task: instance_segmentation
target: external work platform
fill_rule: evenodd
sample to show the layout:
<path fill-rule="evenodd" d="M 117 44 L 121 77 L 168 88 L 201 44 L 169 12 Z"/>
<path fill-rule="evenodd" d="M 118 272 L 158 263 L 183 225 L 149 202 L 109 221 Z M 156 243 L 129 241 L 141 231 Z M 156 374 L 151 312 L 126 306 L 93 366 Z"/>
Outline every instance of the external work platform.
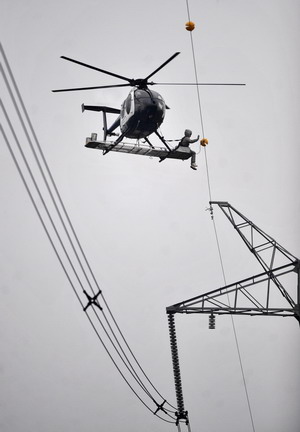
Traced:
<path fill-rule="evenodd" d="M 97 141 L 97 137 L 96 134 L 92 134 L 92 137 L 86 138 L 86 142 L 85 147 L 89 148 L 102 150 L 104 153 L 110 151 L 139 155 L 142 155 L 152 157 L 157 157 L 163 160 L 167 158 L 186 160 L 191 157 L 191 150 L 187 147 L 181 147 L 177 149 L 176 147 L 170 151 L 163 147 L 152 147 L 147 143 L 135 142 L 137 143 L 121 142 L 114 146 L 114 141 Z"/>

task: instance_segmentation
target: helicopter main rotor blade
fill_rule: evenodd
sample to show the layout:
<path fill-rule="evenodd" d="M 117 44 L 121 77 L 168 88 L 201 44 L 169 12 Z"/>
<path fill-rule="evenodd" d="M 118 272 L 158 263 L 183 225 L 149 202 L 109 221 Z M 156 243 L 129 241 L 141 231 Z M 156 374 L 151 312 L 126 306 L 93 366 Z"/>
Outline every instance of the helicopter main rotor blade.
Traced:
<path fill-rule="evenodd" d="M 117 74 L 98 68 L 87 64 L 70 58 L 65 56 L 61 56 L 61 58 L 69 61 L 80 65 L 86 67 L 103 73 L 129 82 L 129 83 L 133 80 L 131 79 Z"/>
<path fill-rule="evenodd" d="M 154 71 L 143 80 L 143 81 L 147 82 L 147 80 L 155 74 L 164 67 L 171 61 L 181 53 L 179 52 L 177 52 L 174 54 L 160 66 Z"/>
<path fill-rule="evenodd" d="M 151 82 L 147 84 L 150 85 L 157 85 L 184 86 L 244 86 L 247 84 L 243 83 L 157 83 Z"/>
<path fill-rule="evenodd" d="M 112 85 L 100 86 L 86 87 L 76 88 L 60 89 L 52 90 L 52 92 L 68 92 L 73 91 L 90 90 L 99 89 L 110 88 L 123 87 L 127 87 L 131 85 L 129 84 L 120 84 L 118 85 Z"/>

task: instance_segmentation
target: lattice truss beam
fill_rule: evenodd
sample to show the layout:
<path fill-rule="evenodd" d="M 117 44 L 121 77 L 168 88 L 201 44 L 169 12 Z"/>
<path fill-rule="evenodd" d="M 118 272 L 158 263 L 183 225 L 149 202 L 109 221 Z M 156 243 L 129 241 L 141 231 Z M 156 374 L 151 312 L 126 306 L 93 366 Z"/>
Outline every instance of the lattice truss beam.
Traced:
<path fill-rule="evenodd" d="M 167 313 L 184 313 L 188 314 L 195 313 L 206 313 L 212 316 L 216 314 L 260 315 L 289 317 L 295 317 L 300 323 L 300 271 L 299 260 L 233 207 L 227 202 L 211 202 L 210 204 L 218 205 L 241 237 L 249 249 L 255 256 L 265 271 L 259 274 L 178 303 L 167 308 Z"/>

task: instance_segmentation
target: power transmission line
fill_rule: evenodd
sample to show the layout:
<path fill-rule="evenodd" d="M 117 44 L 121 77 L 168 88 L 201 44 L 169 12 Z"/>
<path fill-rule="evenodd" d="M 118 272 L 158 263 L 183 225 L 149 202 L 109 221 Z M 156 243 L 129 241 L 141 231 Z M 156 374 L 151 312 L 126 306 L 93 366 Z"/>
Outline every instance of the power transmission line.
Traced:
<path fill-rule="evenodd" d="M 101 291 L 82 248 L 52 176 L 51 172 L 45 158 L 17 86 L 2 46 L 0 44 L 0 50 L 3 58 L 15 91 L 17 95 L 26 119 L 36 144 L 50 180 L 49 184 L 43 168 L 33 144 L 15 98 L 1 63 L 0 64 L 1 71 L 5 84 L 10 96 L 38 167 L 64 231 L 75 255 L 77 261 L 90 289 L 95 296 L 95 292 L 86 272 L 83 265 L 58 206 L 56 199 L 57 197 L 70 228 L 81 253 L 96 285 L 98 292 L 102 297 L 111 317 L 129 352 L 147 380 L 163 400 L 163 398 L 147 376 L 131 350 L 112 313 Z M 35 202 L 28 183 L 14 154 L 12 148 L 6 135 L 4 129 L 1 124 L 1 132 L 23 182 L 49 240 L 78 300 L 85 311 L 90 322 L 104 348 L 122 377 L 141 402 L 152 412 L 151 408 L 144 402 L 130 384 L 112 356 L 87 312 L 83 302 L 78 294 L 70 275 L 56 246 L 44 220 Z M 156 406 L 155 415 L 165 421 L 169 421 L 159 416 L 157 412 L 161 410 L 170 417 L 166 409 L 162 407 L 166 400 L 161 404 L 156 401 L 142 381 L 121 345 L 106 315 L 104 314 L 106 324 L 108 325 L 108 331 L 102 322 L 93 303 L 92 307 L 96 317 L 113 347 L 130 374 L 141 388 Z M 84 284 L 81 279 L 70 256 L 52 217 L 29 164 L 24 153 L 2 101 L 1 102 L 1 107 L 28 173 L 40 198 L 54 232 L 74 274 L 84 294 L 85 293 Z M 56 198 L 52 191 L 50 185 L 54 188 Z M 118 347 L 113 341 L 112 337 L 116 340 Z M 101 311 L 104 313 L 100 306 Z"/>

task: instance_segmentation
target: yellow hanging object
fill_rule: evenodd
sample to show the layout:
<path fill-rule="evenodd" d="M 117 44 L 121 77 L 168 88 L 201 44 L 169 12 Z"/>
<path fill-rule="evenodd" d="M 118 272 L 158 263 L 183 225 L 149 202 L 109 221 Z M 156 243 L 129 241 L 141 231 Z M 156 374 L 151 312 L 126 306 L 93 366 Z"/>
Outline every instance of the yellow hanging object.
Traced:
<path fill-rule="evenodd" d="M 190 21 L 188 21 L 185 25 L 187 31 L 193 31 L 195 27 L 195 26 L 194 22 Z"/>
<path fill-rule="evenodd" d="M 205 147 L 208 143 L 208 139 L 204 138 L 200 140 L 200 144 Z"/>

